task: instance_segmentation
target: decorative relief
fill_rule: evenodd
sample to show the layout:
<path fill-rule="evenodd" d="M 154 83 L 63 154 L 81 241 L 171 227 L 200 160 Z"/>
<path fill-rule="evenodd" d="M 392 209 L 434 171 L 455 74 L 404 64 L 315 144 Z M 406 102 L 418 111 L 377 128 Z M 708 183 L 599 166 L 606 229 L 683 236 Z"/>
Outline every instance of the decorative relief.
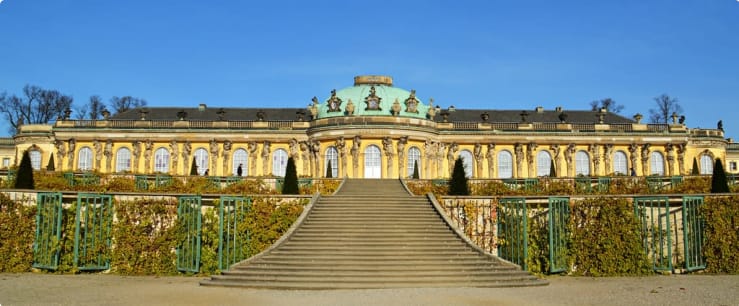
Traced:
<path fill-rule="evenodd" d="M 410 96 L 405 100 L 404 104 L 406 105 L 406 109 L 405 111 L 409 113 L 418 113 L 417 107 L 419 103 L 419 102 L 415 95 L 416 91 L 413 88 L 410 92 Z"/>
<path fill-rule="evenodd" d="M 217 175 L 216 170 L 217 172 L 217 164 L 219 153 L 219 146 L 216 140 L 212 138 L 209 145 L 211 157 L 211 165 L 208 169 L 213 170 L 208 174 L 211 175 Z"/>
<path fill-rule="evenodd" d="M 184 174 L 188 174 L 190 173 L 188 167 L 192 166 L 191 165 L 190 160 L 189 158 L 192 151 L 192 145 L 188 139 L 184 144 L 182 150 L 182 154 L 181 152 L 183 163 L 183 169 L 182 173 Z"/>
<path fill-rule="evenodd" d="M 176 140 L 172 140 L 170 143 L 170 151 L 171 161 L 170 174 L 177 174 L 178 161 L 179 157 L 179 148 L 178 144 Z"/>
<path fill-rule="evenodd" d="M 353 141 L 352 146 L 350 150 L 350 154 L 352 155 L 353 169 L 353 173 L 355 177 L 359 177 L 358 168 L 359 170 L 359 158 L 361 143 L 361 138 L 359 135 L 355 135 Z"/>
<path fill-rule="evenodd" d="M 476 171 L 476 173 L 478 177 L 482 177 L 483 162 L 482 145 L 479 143 L 475 143 L 473 151 L 473 155 L 475 163 Z"/>
<path fill-rule="evenodd" d="M 57 153 L 57 162 L 56 169 L 60 172 L 63 168 L 63 161 L 66 154 L 66 150 L 64 141 L 60 140 L 55 140 L 55 145 Z"/>
<path fill-rule="evenodd" d="M 449 170 L 449 178 L 452 175 L 455 161 L 455 154 L 458 150 L 459 148 L 457 143 L 456 142 L 452 142 L 449 146 L 446 157 L 447 157 L 447 159 Z"/>
<path fill-rule="evenodd" d="M 380 105 L 382 98 L 377 96 L 376 94 L 376 90 L 374 86 L 370 86 L 370 94 L 365 98 L 365 102 L 366 106 L 365 110 L 381 110 Z"/>
<path fill-rule="evenodd" d="M 524 157 L 524 148 L 523 144 L 517 143 L 514 150 L 515 152 L 516 172 L 514 177 L 518 178 L 519 177 L 521 176 Z"/>
<path fill-rule="evenodd" d="M 384 137 L 382 141 L 384 151 L 387 159 L 386 170 L 386 174 L 388 178 L 393 176 L 392 175 L 392 168 L 393 160 L 395 153 L 393 147 L 393 140 L 389 137 Z"/>
<path fill-rule="evenodd" d="M 346 143 L 344 138 L 343 136 L 338 138 L 335 142 L 335 146 L 339 154 L 338 154 L 340 166 L 339 169 L 339 177 L 345 177 L 346 175 L 347 160 L 346 153 Z"/>
<path fill-rule="evenodd" d="M 336 95 L 336 91 L 334 88 L 331 92 L 331 97 L 328 99 L 327 104 L 328 109 L 327 112 L 340 112 L 341 110 L 340 108 L 343 101 L 338 97 Z"/>
<path fill-rule="evenodd" d="M 408 136 L 402 136 L 398 141 L 397 145 L 398 165 L 398 171 L 399 177 L 403 177 L 404 170 L 405 166 L 405 147 L 408 141 Z"/>
<path fill-rule="evenodd" d="M 229 140 L 225 140 L 223 143 L 223 150 L 221 155 L 223 158 L 222 171 L 221 175 L 226 175 L 230 174 L 232 175 L 236 175 L 235 173 L 231 173 L 232 169 L 232 168 L 228 167 L 230 166 L 230 161 L 232 146 L 232 142 Z"/>
<path fill-rule="evenodd" d="M 141 154 L 141 142 L 137 140 L 133 141 L 132 140 L 133 156 L 133 165 L 132 172 L 137 172 L 139 168 L 139 162 Z"/>
<path fill-rule="evenodd" d="M 270 145 L 271 147 L 271 142 L 269 141 L 264 141 L 261 153 L 263 170 L 261 175 L 267 175 L 270 173 L 269 170 L 269 163 L 271 150 Z"/>
<path fill-rule="evenodd" d="M 494 173 L 495 169 L 495 144 L 491 143 L 487 145 L 487 147 L 486 158 L 488 162 L 488 178 L 493 178 L 495 177 Z"/>
<path fill-rule="evenodd" d="M 76 154 L 75 150 L 76 144 L 76 139 L 72 138 L 68 140 L 68 152 L 69 156 L 68 161 L 68 170 L 74 170 L 74 162 Z"/>
<path fill-rule="evenodd" d="M 256 141 L 250 141 L 247 145 L 248 150 L 249 164 L 249 174 L 255 176 L 257 175 L 256 168 L 257 160 L 258 156 L 257 152 L 258 148 L 258 145 Z"/>

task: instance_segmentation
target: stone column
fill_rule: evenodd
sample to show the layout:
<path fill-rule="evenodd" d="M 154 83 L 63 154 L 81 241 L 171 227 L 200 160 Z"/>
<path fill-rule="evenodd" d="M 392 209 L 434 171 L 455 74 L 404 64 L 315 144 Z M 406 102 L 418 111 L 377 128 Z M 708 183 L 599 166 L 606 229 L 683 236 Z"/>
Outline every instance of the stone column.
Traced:
<path fill-rule="evenodd" d="M 76 148 L 76 139 L 72 138 L 68 140 L 68 152 L 69 156 L 68 161 L 68 169 L 66 170 L 73 171 L 74 171 L 74 161 L 77 155 L 75 150 Z"/>
<path fill-rule="evenodd" d="M 106 158 L 106 172 L 108 173 L 112 173 L 113 155 L 113 142 L 110 138 L 106 140 L 105 148 L 103 153 Z"/>
<path fill-rule="evenodd" d="M 404 136 L 405 137 L 401 137 L 398 141 L 397 147 L 398 163 L 398 177 L 401 178 L 408 176 L 404 174 L 407 172 L 406 171 L 405 166 L 405 147 L 407 143 L 408 137 Z"/>
<path fill-rule="evenodd" d="M 684 157 L 686 149 L 686 145 L 684 144 L 678 144 L 677 147 L 677 156 L 679 172 L 678 175 L 682 175 L 686 174 L 685 167 L 685 162 Z"/>
<path fill-rule="evenodd" d="M 352 156 L 353 173 L 354 177 L 355 178 L 359 178 L 363 176 L 359 173 L 359 165 L 361 149 L 361 137 L 357 135 L 358 136 L 354 136 L 352 146 L 350 152 Z"/>
<path fill-rule="evenodd" d="M 561 150 L 560 145 L 556 144 L 550 145 L 550 149 L 553 154 L 552 159 L 553 164 L 554 162 L 556 172 L 556 176 L 564 176 L 562 172 L 560 154 L 561 156 Z"/>
<path fill-rule="evenodd" d="M 444 173 L 443 168 L 443 156 L 447 149 L 447 145 L 443 142 L 439 142 L 437 145 L 437 149 L 435 161 L 436 161 L 437 167 L 436 177 L 439 178 L 443 177 L 442 174 Z"/>
<path fill-rule="evenodd" d="M 137 140 L 133 140 L 131 145 L 132 145 L 133 150 L 132 155 L 132 172 L 135 173 L 139 173 L 139 168 L 141 153 L 141 142 Z"/>
<path fill-rule="evenodd" d="M 264 141 L 262 148 L 261 154 L 262 160 L 262 175 L 268 175 L 272 173 L 269 170 L 270 159 L 271 149 L 271 142 L 269 141 Z"/>
<path fill-rule="evenodd" d="M 347 165 L 346 146 L 345 140 L 344 137 L 339 137 L 335 142 L 335 146 L 338 152 L 339 164 L 339 170 L 338 177 L 345 177 L 347 172 L 346 169 Z"/>
<path fill-rule="evenodd" d="M 474 177 L 478 178 L 482 178 L 483 176 L 483 162 L 482 145 L 479 143 L 475 143 L 473 151 L 473 155 L 474 159 L 476 172 Z"/>
<path fill-rule="evenodd" d="M 101 171 L 101 164 L 103 155 L 102 154 L 102 145 L 100 141 L 96 139 L 94 141 L 93 139 L 94 157 L 95 162 L 94 165 L 93 170 L 100 171 Z"/>
<path fill-rule="evenodd" d="M 629 158 L 631 163 L 629 171 L 630 172 L 632 168 L 634 170 L 634 172 L 638 172 L 638 162 L 637 164 L 638 156 L 638 145 L 634 143 L 632 143 L 631 145 L 630 143 L 628 150 L 630 154 Z"/>
<path fill-rule="evenodd" d="M 570 143 L 564 153 L 565 160 L 567 164 L 567 176 L 570 177 L 574 177 L 575 170 L 575 166 L 573 160 L 576 150 L 576 146 L 574 143 Z"/>
<path fill-rule="evenodd" d="M 491 143 L 487 145 L 487 149 L 486 156 L 488 164 L 488 178 L 495 178 L 495 144 Z"/>
<path fill-rule="evenodd" d="M 247 144 L 249 160 L 249 173 L 246 175 L 257 176 L 257 160 L 258 156 L 257 152 L 258 148 L 258 145 L 256 141 L 252 141 Z"/>
<path fill-rule="evenodd" d="M 153 143 L 151 140 L 147 140 L 144 144 L 145 151 L 144 152 L 144 166 L 145 170 L 144 172 L 148 174 L 153 172 L 152 171 L 151 164 Z"/>
<path fill-rule="evenodd" d="M 528 178 L 532 178 L 536 177 L 535 160 L 535 151 L 538 146 L 534 143 L 529 143 L 527 146 L 527 152 L 526 156 L 527 158 Z"/>
<path fill-rule="evenodd" d="M 603 146 L 604 150 L 603 157 L 605 170 L 604 174 L 607 175 L 614 172 L 612 169 L 611 162 L 611 157 L 613 153 L 613 144 L 606 144 L 604 145 Z"/>
<path fill-rule="evenodd" d="M 669 176 L 675 175 L 675 157 L 674 146 L 670 143 L 669 143 L 665 145 L 665 149 L 667 162 L 668 164 L 667 175 L 671 175 Z"/>
<path fill-rule="evenodd" d="M 64 141 L 60 140 L 56 140 L 55 143 L 56 150 L 57 156 L 57 163 L 56 167 L 57 171 L 63 171 L 63 161 L 66 155 L 66 149 Z"/>
<path fill-rule="evenodd" d="M 209 146 L 210 150 L 210 154 L 211 160 L 209 168 L 209 175 L 212 176 L 216 176 L 218 175 L 217 170 L 217 165 L 220 148 L 216 140 L 212 139 Z"/>
<path fill-rule="evenodd" d="M 308 144 L 307 141 L 303 141 L 299 143 L 302 160 L 302 175 L 310 175 L 310 154 L 310 149 Z"/>
<path fill-rule="evenodd" d="M 517 143 L 514 148 L 515 154 L 515 162 L 516 164 L 514 169 L 515 169 L 514 177 L 516 178 L 520 178 L 523 172 L 522 168 L 524 156 L 523 144 Z"/>
<path fill-rule="evenodd" d="M 648 170 L 649 154 L 649 149 L 651 145 L 649 144 L 644 144 L 643 143 L 641 152 L 642 170 L 642 175 L 645 176 L 649 175 L 647 171 Z"/>
<path fill-rule="evenodd" d="M 172 140 L 169 145 L 170 147 L 171 165 L 170 170 L 170 174 L 175 175 L 179 174 L 178 172 L 179 146 L 176 140 Z M 182 162 L 186 164 L 186 160 Z"/>
<path fill-rule="evenodd" d="M 189 175 L 190 171 L 189 167 L 192 165 L 190 158 L 190 155 L 192 150 L 192 146 L 189 140 L 184 143 L 181 154 L 183 162 L 182 165 L 182 170 L 181 174 L 185 175 Z"/>
<path fill-rule="evenodd" d="M 234 176 L 237 174 L 233 173 L 232 174 L 233 168 L 228 166 L 230 166 L 230 161 L 232 146 L 232 142 L 229 140 L 225 140 L 223 144 L 223 150 L 221 155 L 223 160 L 222 169 L 221 175 L 226 176 Z"/>
<path fill-rule="evenodd" d="M 386 160 L 386 174 L 383 178 L 391 178 L 393 174 L 392 173 L 392 168 L 394 156 L 393 142 L 391 138 L 389 137 L 385 137 L 382 141 L 384 152 L 385 150 Z"/>
<path fill-rule="evenodd" d="M 592 176 L 599 176 L 600 174 L 600 153 L 599 146 L 596 144 L 592 144 L 589 146 L 589 150 L 592 157 L 592 168 L 590 172 L 591 177 Z"/>

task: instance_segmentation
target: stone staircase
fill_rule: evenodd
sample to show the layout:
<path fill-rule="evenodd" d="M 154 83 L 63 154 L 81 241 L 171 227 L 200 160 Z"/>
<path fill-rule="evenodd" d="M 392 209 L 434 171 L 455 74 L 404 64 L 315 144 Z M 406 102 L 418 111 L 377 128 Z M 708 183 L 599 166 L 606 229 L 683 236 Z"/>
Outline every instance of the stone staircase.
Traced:
<path fill-rule="evenodd" d="M 231 269 L 202 282 L 200 285 L 281 289 L 338 289 L 428 287 L 502 287 L 547 285 L 546 281 L 537 278 L 514 265 L 482 252 L 459 237 L 444 220 L 427 198 L 409 195 L 399 180 L 374 180 L 348 179 L 334 196 L 323 196 L 311 207 L 306 208 L 307 215 L 293 232 L 289 233 L 268 250 L 231 267 Z"/>

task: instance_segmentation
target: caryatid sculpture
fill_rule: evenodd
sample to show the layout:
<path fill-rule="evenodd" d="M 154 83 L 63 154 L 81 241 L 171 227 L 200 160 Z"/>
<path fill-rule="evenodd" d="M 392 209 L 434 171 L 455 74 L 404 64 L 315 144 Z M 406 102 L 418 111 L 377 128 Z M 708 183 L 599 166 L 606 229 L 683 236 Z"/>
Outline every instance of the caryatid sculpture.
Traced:
<path fill-rule="evenodd" d="M 262 174 L 264 175 L 268 175 L 270 174 L 269 169 L 269 165 L 271 150 L 271 142 L 269 141 L 264 141 L 261 153 L 263 169 Z"/>
<path fill-rule="evenodd" d="M 486 158 L 488 162 L 488 178 L 494 178 L 495 176 L 494 172 L 495 170 L 495 144 L 491 143 L 487 144 Z"/>
<path fill-rule="evenodd" d="M 335 145 L 339 155 L 339 161 L 340 165 L 339 170 L 339 177 L 345 177 L 346 175 L 347 160 L 346 151 L 346 145 L 344 137 L 343 136 L 338 138 L 335 142 Z"/>
<path fill-rule="evenodd" d="M 393 159 L 395 154 L 393 146 L 393 140 L 389 137 L 384 137 L 382 141 L 384 151 L 385 151 L 386 158 L 387 162 L 386 167 L 386 174 L 388 178 L 393 176 L 392 175 L 392 169 Z"/>
<path fill-rule="evenodd" d="M 403 176 L 405 165 L 405 147 L 408 141 L 408 137 L 406 136 L 402 136 L 398 141 L 397 147 L 398 163 L 398 176 L 401 177 Z"/>
<path fill-rule="evenodd" d="M 483 160 L 482 145 L 478 142 L 479 143 L 475 143 L 473 151 L 473 156 L 475 160 L 476 173 L 478 177 L 482 177 L 483 169 Z"/>
<path fill-rule="evenodd" d="M 353 169 L 353 173 L 355 177 L 360 177 L 359 172 L 358 174 L 359 164 L 359 158 L 361 147 L 361 138 L 359 135 L 355 135 L 353 139 L 352 146 L 350 150 L 350 154 L 352 155 Z"/>

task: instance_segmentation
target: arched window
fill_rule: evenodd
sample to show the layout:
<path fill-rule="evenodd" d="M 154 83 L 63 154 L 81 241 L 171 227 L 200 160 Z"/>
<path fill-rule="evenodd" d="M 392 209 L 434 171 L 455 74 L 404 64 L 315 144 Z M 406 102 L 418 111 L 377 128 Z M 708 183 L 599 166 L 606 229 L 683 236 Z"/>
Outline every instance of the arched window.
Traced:
<path fill-rule="evenodd" d="M 31 162 L 32 168 L 35 170 L 40 170 L 41 168 L 41 152 L 37 150 L 31 150 L 30 152 L 29 150 L 29 155 Z"/>
<path fill-rule="evenodd" d="M 537 176 L 540 177 L 545 176 L 549 176 L 550 174 L 552 159 L 550 153 L 542 150 L 537 153 Z"/>
<path fill-rule="evenodd" d="M 664 159 L 661 153 L 657 151 L 653 151 L 650 155 L 650 174 L 653 175 L 663 175 L 665 174 Z"/>
<path fill-rule="evenodd" d="M 233 161 L 232 172 L 234 176 L 236 176 L 239 165 L 241 165 L 242 171 L 242 176 L 246 176 L 248 175 L 247 171 L 248 167 L 248 154 L 246 150 L 242 149 L 238 149 L 234 151 L 233 157 Z"/>
<path fill-rule="evenodd" d="M 713 174 L 713 159 L 710 155 L 706 154 L 702 154 L 700 158 L 700 174 L 705 175 L 709 175 Z"/>
<path fill-rule="evenodd" d="M 160 148 L 155 151 L 154 158 L 155 159 L 154 166 L 154 172 L 164 173 L 168 173 L 169 169 L 169 163 L 170 155 L 169 151 L 165 148 Z"/>
<path fill-rule="evenodd" d="M 421 176 L 421 153 L 420 149 L 414 146 L 410 148 L 408 152 L 407 171 L 407 177 L 413 177 L 414 167 L 418 167 L 417 170 L 419 174 L 419 179 Z"/>
<path fill-rule="evenodd" d="M 505 150 L 498 153 L 498 178 L 513 178 L 513 163 L 512 154 L 508 151 Z"/>
<path fill-rule="evenodd" d="M 273 175 L 278 176 L 285 177 L 286 168 L 288 157 L 287 151 L 283 149 L 276 149 L 273 154 L 272 167 Z"/>
<path fill-rule="evenodd" d="M 335 179 L 338 175 L 338 153 L 337 149 L 333 146 L 331 146 L 326 149 L 325 154 L 324 166 L 322 175 L 323 174 L 324 176 L 327 172 L 325 168 L 329 166 L 329 162 L 330 162 L 331 170 L 331 177 Z"/>
<path fill-rule="evenodd" d="M 575 176 L 579 175 L 588 176 L 590 175 L 590 161 L 588 153 L 584 151 L 579 151 L 576 153 Z"/>
<path fill-rule="evenodd" d="M 473 158 L 472 153 L 468 150 L 463 150 L 459 152 L 459 157 L 462 159 L 465 173 L 465 176 L 469 178 L 473 176 Z"/>
<path fill-rule="evenodd" d="M 618 151 L 614 153 L 613 162 L 613 171 L 615 174 L 626 175 L 628 174 L 628 161 L 626 153 L 622 151 Z"/>
<path fill-rule="evenodd" d="M 131 151 L 127 148 L 123 147 L 118 150 L 116 154 L 116 167 L 115 171 L 118 172 L 130 171 L 131 169 Z"/>
<path fill-rule="evenodd" d="M 195 150 L 194 155 L 195 160 L 197 168 L 197 174 L 200 175 L 204 175 L 205 173 L 209 168 L 209 164 L 208 160 L 209 154 L 207 150 L 203 148 L 199 148 Z"/>
<path fill-rule="evenodd" d="M 92 160 L 93 162 L 92 150 L 88 147 L 84 147 L 79 150 L 78 157 L 78 169 L 82 171 L 88 171 L 92 170 Z"/>
<path fill-rule="evenodd" d="M 374 145 L 370 145 L 365 149 L 364 154 L 364 167 L 365 171 L 364 178 L 381 178 L 381 153 L 380 148 Z"/>

